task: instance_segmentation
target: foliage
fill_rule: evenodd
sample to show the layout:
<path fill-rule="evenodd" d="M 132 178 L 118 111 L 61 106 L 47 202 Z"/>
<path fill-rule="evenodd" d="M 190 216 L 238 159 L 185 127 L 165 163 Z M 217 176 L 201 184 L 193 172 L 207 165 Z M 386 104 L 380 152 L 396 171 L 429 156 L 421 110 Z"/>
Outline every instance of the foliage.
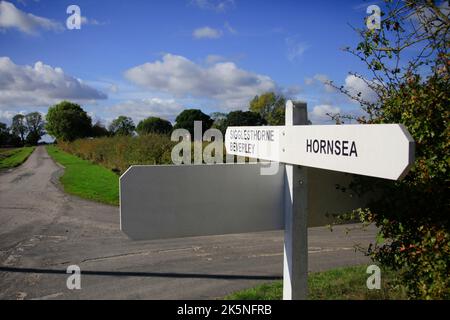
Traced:
<path fill-rule="evenodd" d="M 91 119 L 83 109 L 77 104 L 67 101 L 63 101 L 51 107 L 50 107 L 46 116 L 46 125 L 45 127 L 49 135 L 54 136 L 57 140 L 72 141 L 79 138 L 88 137 L 91 132 L 91 128 L 92 124 Z"/>
<path fill-rule="evenodd" d="M 109 131 L 98 121 L 92 126 L 91 133 L 92 137 L 104 137 L 109 136 Z"/>
<path fill-rule="evenodd" d="M 45 133 L 44 128 L 45 125 L 42 116 L 39 112 L 33 112 L 26 115 L 25 116 L 26 123 L 27 129 L 28 134 L 26 138 L 26 143 L 32 145 L 37 145 L 38 142 Z"/>
<path fill-rule="evenodd" d="M 181 112 L 175 119 L 176 123 L 173 129 L 185 129 L 189 131 L 192 137 L 194 134 L 194 121 L 202 121 L 202 134 L 212 126 L 213 122 L 210 116 L 204 114 L 201 110 L 197 109 L 186 109 Z"/>
<path fill-rule="evenodd" d="M 12 118 L 11 131 L 12 134 L 18 136 L 23 144 L 25 143 L 25 139 L 26 135 L 28 132 L 28 128 L 25 121 L 25 116 L 21 114 L 17 114 Z"/>
<path fill-rule="evenodd" d="M 262 118 L 266 121 L 268 125 L 284 125 L 285 119 L 285 107 L 286 99 L 281 95 L 276 94 L 273 92 L 268 92 L 259 96 L 255 96 L 250 102 L 249 110 L 256 113 L 259 113 Z"/>
<path fill-rule="evenodd" d="M 258 126 L 265 125 L 266 121 L 261 117 L 259 113 L 257 113 L 250 111 L 232 111 L 227 115 L 226 122 L 226 127 L 231 126 Z"/>
<path fill-rule="evenodd" d="M 162 119 L 158 117 L 149 117 L 139 122 L 136 129 L 139 135 L 143 135 L 151 133 L 162 134 L 169 134 L 172 130 L 172 125 L 169 121 Z"/>
<path fill-rule="evenodd" d="M 110 125 L 109 126 L 109 132 L 113 135 L 126 136 L 132 136 L 135 130 L 135 126 L 133 121 L 130 117 L 122 116 L 117 117 L 119 118 L 114 119 Z"/>
<path fill-rule="evenodd" d="M 3 145 L 7 145 L 7 143 L 9 139 L 9 130 L 6 124 L 0 122 L 0 146 Z"/>
<path fill-rule="evenodd" d="M 260 115 L 260 114 L 255 112 L 249 111 L 243 111 L 237 110 L 239 111 L 233 111 L 227 114 L 218 112 L 211 114 L 212 120 L 213 118 L 213 123 L 212 127 L 220 130 L 224 135 L 228 126 L 257 126 L 266 125 L 267 123 Z"/>
<path fill-rule="evenodd" d="M 67 142 L 59 141 L 58 146 L 61 150 L 103 166 L 121 175 L 130 165 L 141 164 L 171 164 L 171 151 L 174 144 L 167 135 L 149 134 L 147 135 L 134 137 L 128 136 L 119 136 L 90 139 L 79 139 L 72 142 Z"/>
<path fill-rule="evenodd" d="M 54 160 L 65 167 L 64 174 L 60 177 L 60 181 L 63 187 L 65 192 L 88 199 L 117 206 L 119 203 L 119 177 L 113 172 L 103 167 L 64 152 L 53 146 L 50 145 L 46 147 L 49 154 Z"/>
<path fill-rule="evenodd" d="M 225 133 L 227 126 L 226 124 L 227 114 L 222 112 L 215 112 L 210 115 L 210 116 L 213 121 L 212 129 L 213 128 L 220 130 L 223 133 Z"/>
<path fill-rule="evenodd" d="M 408 1 L 387 1 L 381 30 L 359 30 L 362 40 L 355 50 L 345 49 L 365 63 L 373 76 L 371 80 L 355 73 L 377 96 L 376 101 L 366 101 L 360 93 L 351 92 L 343 87 L 338 88 L 345 94 L 360 103 L 366 114 L 356 119 L 361 123 L 403 123 L 415 140 L 415 165 L 404 180 L 395 182 L 374 179 L 356 178 L 351 188 L 361 193 L 373 189 L 378 190 L 380 197 L 364 208 L 342 217 L 351 219 L 356 217 L 364 223 L 374 223 L 380 228 L 379 241 L 368 249 L 368 255 L 399 272 L 399 280 L 406 287 L 410 298 L 429 299 L 450 298 L 450 223 L 448 198 L 450 153 L 449 106 L 449 72 L 448 33 L 450 25 L 448 12 L 431 1 Z M 411 52 L 418 52 L 412 57 Z"/>

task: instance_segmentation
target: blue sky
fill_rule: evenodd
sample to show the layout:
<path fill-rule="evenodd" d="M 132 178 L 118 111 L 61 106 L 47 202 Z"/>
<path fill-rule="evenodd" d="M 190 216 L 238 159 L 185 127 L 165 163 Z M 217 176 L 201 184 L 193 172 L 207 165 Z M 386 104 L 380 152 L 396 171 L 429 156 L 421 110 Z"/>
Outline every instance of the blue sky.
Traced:
<path fill-rule="evenodd" d="M 321 83 L 327 79 L 362 90 L 361 84 L 347 74 L 350 70 L 364 73 L 364 67 L 358 60 L 340 50 L 345 46 L 354 46 L 359 39 L 350 26 L 363 27 L 367 7 L 375 1 L 298 1 L 210 0 L 146 1 L 142 0 L 119 1 L 93 0 L 62 1 L 40 0 L 0 1 L 0 121 L 8 122 L 14 114 L 37 110 L 45 114 L 48 106 L 65 99 L 80 103 L 94 119 L 107 124 L 114 118 L 122 114 L 131 116 L 136 122 L 147 116 L 160 116 L 172 121 L 183 108 L 200 108 L 206 113 L 247 109 L 249 100 L 254 96 L 268 90 L 282 92 L 290 98 L 306 101 L 313 123 L 327 122 L 326 112 L 355 112 L 359 106 Z M 72 4 L 79 5 L 83 18 L 80 30 L 70 30 L 66 28 L 67 7 Z"/>

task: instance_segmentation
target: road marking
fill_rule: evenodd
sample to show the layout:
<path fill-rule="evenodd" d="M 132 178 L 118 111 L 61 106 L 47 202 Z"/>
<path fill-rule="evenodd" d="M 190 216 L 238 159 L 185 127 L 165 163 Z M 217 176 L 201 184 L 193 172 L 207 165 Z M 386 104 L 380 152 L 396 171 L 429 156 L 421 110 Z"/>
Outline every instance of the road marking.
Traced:
<path fill-rule="evenodd" d="M 64 294 L 61 292 L 57 292 L 59 293 L 56 293 L 40 297 L 30 299 L 33 300 L 48 300 L 56 298 L 61 296 Z"/>

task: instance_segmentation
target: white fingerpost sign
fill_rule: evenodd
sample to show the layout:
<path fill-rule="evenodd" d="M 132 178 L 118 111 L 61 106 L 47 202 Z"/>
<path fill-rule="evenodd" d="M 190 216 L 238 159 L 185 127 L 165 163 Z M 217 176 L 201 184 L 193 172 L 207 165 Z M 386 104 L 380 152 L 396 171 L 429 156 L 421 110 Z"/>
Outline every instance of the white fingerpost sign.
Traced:
<path fill-rule="evenodd" d="M 414 141 L 403 125 L 393 124 L 355 125 L 321 125 L 301 126 L 229 127 L 226 132 L 225 142 L 227 152 L 231 154 L 298 165 L 395 180 L 401 179 L 408 171 L 414 160 Z"/>
<path fill-rule="evenodd" d="M 279 169 L 272 175 L 261 175 L 264 164 L 254 164 L 147 166 L 133 166 L 120 177 L 120 210 L 121 228 L 131 239 L 156 239 L 284 229 L 284 250 L 283 299 L 307 299 L 308 250 L 308 210 L 312 210 L 310 219 L 324 209 L 323 202 L 340 212 L 348 209 L 348 198 L 343 201 L 327 187 L 335 188 L 332 179 L 341 172 L 397 180 L 405 176 L 414 161 L 414 141 L 406 129 L 397 124 L 361 125 L 308 125 L 306 104 L 288 101 L 286 107 L 285 126 L 229 127 L 226 132 L 225 142 L 228 154 L 279 162 Z M 361 207 L 359 200 L 351 199 L 353 208 Z M 325 194 L 320 200 L 316 195 L 321 192 Z"/>

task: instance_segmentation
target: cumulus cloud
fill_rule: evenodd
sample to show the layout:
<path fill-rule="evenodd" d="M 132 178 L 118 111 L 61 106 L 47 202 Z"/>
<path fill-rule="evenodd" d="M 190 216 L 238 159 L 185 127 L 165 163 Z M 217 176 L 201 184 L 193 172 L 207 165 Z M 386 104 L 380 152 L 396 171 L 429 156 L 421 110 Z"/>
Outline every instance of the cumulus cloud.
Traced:
<path fill-rule="evenodd" d="M 222 35 L 222 31 L 217 29 L 212 28 L 207 26 L 200 28 L 194 30 L 192 35 L 193 35 L 194 38 L 199 39 L 217 39 L 221 37 Z"/>
<path fill-rule="evenodd" d="M 223 107 L 228 108 L 242 107 L 248 104 L 248 101 L 256 95 L 268 91 L 276 90 L 276 84 L 270 77 L 258 74 L 241 69 L 231 62 L 220 62 L 205 66 L 199 65 L 182 56 L 167 54 L 163 56 L 162 61 L 149 62 L 130 69 L 125 72 L 125 76 L 132 82 L 142 87 L 152 90 L 162 91 L 180 97 L 188 97 L 213 99 L 221 102 Z"/>
<path fill-rule="evenodd" d="M 224 12 L 231 8 L 235 8 L 235 1 L 233 0 L 191 0 L 191 4 L 201 9 L 214 10 L 212 11 L 220 12 Z"/>
<path fill-rule="evenodd" d="M 105 94 L 89 86 L 82 81 L 64 73 L 62 69 L 58 67 L 54 68 L 39 61 L 32 66 L 24 65 L 17 65 L 7 57 L 0 57 L 0 107 L 41 106 L 49 105 L 64 99 L 79 101 L 88 101 L 108 98 Z"/>
<path fill-rule="evenodd" d="M 317 83 L 321 84 L 327 93 L 331 93 L 336 91 L 336 89 L 327 83 L 330 81 L 330 80 L 328 76 L 324 74 L 317 74 L 312 77 L 308 78 L 305 79 L 305 84 L 310 85 L 316 84 Z"/>
<path fill-rule="evenodd" d="M 53 20 L 38 16 L 28 13 L 22 11 L 15 7 L 15 5 L 9 2 L 5 1 L 0 1 L 0 30 L 3 29 L 14 28 L 28 34 L 37 34 L 40 30 L 61 31 L 64 29 L 62 24 Z"/>
<path fill-rule="evenodd" d="M 136 122 L 151 116 L 159 117 L 173 122 L 178 114 L 185 108 L 173 99 L 147 98 L 145 99 L 139 99 L 129 100 L 118 104 L 108 108 L 108 114 L 113 115 L 112 119 L 120 115 L 126 115 L 131 117 Z"/>
<path fill-rule="evenodd" d="M 316 105 L 311 112 L 309 112 L 308 118 L 313 124 L 322 123 L 332 122 L 331 117 L 327 114 L 332 114 L 330 115 L 336 114 L 341 112 L 341 108 L 337 107 L 327 104 L 322 104 L 320 105 Z"/>
<path fill-rule="evenodd" d="M 365 81 L 360 78 L 353 75 L 348 75 L 345 80 L 344 88 L 349 91 L 352 95 L 356 95 L 361 92 L 361 98 L 366 101 L 370 102 L 374 102 L 377 100 L 377 96 L 375 92 L 371 89 Z"/>

